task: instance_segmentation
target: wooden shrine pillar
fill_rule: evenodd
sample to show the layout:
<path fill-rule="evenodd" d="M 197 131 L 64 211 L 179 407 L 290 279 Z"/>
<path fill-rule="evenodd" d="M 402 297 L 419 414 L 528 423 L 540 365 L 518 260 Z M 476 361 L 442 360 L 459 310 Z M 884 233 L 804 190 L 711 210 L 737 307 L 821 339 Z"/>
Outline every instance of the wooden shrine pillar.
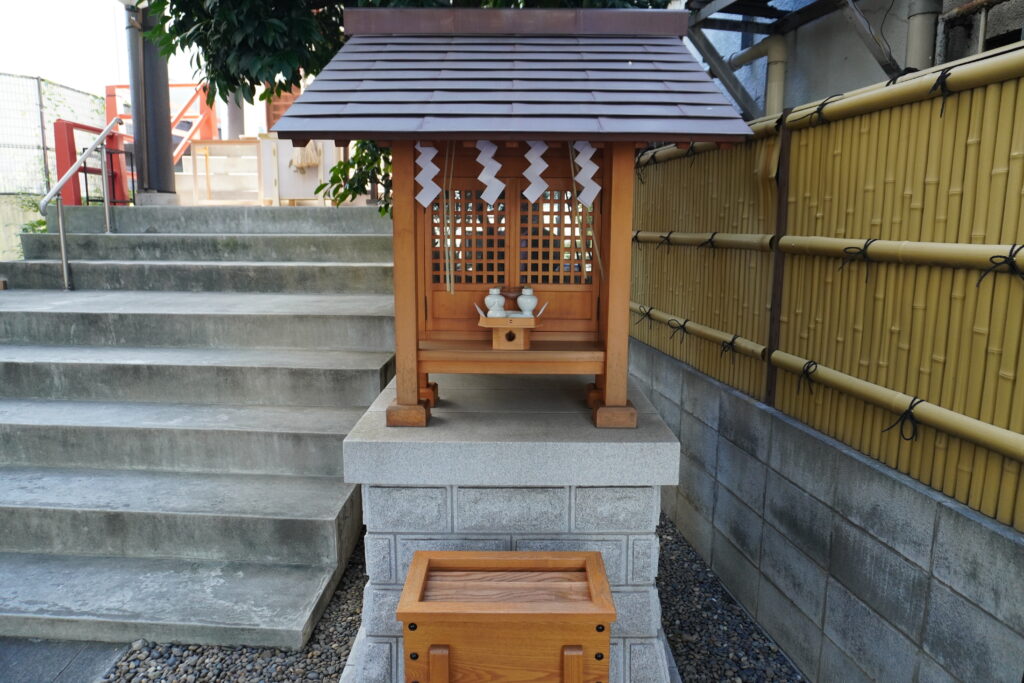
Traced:
<path fill-rule="evenodd" d="M 429 402 L 420 398 L 417 359 L 418 348 L 417 327 L 417 285 L 415 217 L 414 160 L 414 142 L 402 140 L 392 144 L 393 258 L 395 338 L 396 400 L 387 408 L 386 425 L 391 426 L 425 427 L 431 418 Z"/>
<path fill-rule="evenodd" d="M 637 411 L 627 399 L 628 370 L 629 303 L 631 283 L 631 244 L 634 190 L 634 144 L 630 142 L 610 142 L 610 184 L 608 199 L 608 219 L 607 244 L 604 250 L 604 276 L 601 283 L 600 310 L 602 339 L 605 350 L 605 373 L 598 383 L 599 397 L 593 408 L 593 418 L 596 427 L 637 427 Z"/>

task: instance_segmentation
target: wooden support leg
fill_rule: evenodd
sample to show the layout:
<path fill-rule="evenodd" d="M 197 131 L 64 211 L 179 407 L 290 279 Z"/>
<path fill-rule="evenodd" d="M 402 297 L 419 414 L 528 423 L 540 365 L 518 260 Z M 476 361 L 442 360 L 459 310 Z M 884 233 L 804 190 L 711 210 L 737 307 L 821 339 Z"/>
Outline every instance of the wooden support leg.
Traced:
<path fill-rule="evenodd" d="M 431 408 L 435 407 L 439 398 L 438 387 L 437 383 L 429 381 L 429 377 L 427 373 L 419 373 L 419 396 L 420 400 L 426 400 Z"/>
<path fill-rule="evenodd" d="M 582 683 L 583 679 L 583 647 L 575 645 L 573 646 L 564 646 L 562 652 L 562 660 L 563 664 L 562 683 Z"/>
<path fill-rule="evenodd" d="M 450 678 L 449 667 L 449 647 L 446 645 L 434 645 L 429 648 L 429 683 L 449 683 Z"/>
<path fill-rule="evenodd" d="M 396 400 L 386 410 L 386 424 L 390 427 L 426 427 L 430 417 L 430 406 L 426 400 L 421 399 L 419 389 L 417 325 L 415 262 L 414 151 L 412 142 L 403 141 L 392 147 L 393 179 L 393 232 L 392 236 L 395 313 Z"/>
<path fill-rule="evenodd" d="M 596 427 L 628 428 L 637 426 L 636 410 L 627 399 L 628 373 L 629 300 L 631 280 L 631 248 L 634 172 L 634 149 L 632 144 L 617 142 L 611 144 L 611 192 L 609 200 L 609 232 L 604 252 L 608 254 L 605 265 L 604 287 L 607 294 L 603 298 L 603 328 L 606 357 L 602 401 L 593 407 L 593 419 Z"/>

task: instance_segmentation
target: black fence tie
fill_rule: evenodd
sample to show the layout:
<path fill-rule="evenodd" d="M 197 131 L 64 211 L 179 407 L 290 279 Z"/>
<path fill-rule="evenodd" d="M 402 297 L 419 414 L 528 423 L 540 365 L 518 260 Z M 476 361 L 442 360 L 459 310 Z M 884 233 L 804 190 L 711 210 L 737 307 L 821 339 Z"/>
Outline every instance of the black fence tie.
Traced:
<path fill-rule="evenodd" d="M 840 272 L 848 265 L 855 260 L 859 259 L 866 264 L 872 263 L 868 251 L 871 245 L 879 239 L 871 238 L 865 241 L 864 245 L 860 247 L 854 246 L 850 246 L 843 249 L 843 253 L 842 262 L 838 268 Z M 868 282 L 869 276 L 869 271 L 865 267 L 865 282 Z"/>
<path fill-rule="evenodd" d="M 954 94 L 949 88 L 947 82 L 952 70 L 951 68 L 945 68 L 939 74 L 935 82 L 929 90 L 929 94 L 939 91 L 942 98 L 942 102 L 940 110 L 940 118 L 944 115 L 945 106 L 947 98 Z"/>
<path fill-rule="evenodd" d="M 733 335 L 732 339 L 728 341 L 724 341 L 721 343 L 720 356 L 721 357 L 727 352 L 736 353 L 735 343 L 740 336 L 737 334 Z M 732 357 L 732 362 L 735 363 L 735 357 Z"/>
<path fill-rule="evenodd" d="M 712 232 L 709 238 L 703 242 L 698 245 L 698 248 L 704 247 L 708 247 L 712 249 L 717 248 L 714 241 L 718 232 Z"/>
<path fill-rule="evenodd" d="M 639 238 L 640 231 L 633 231 L 632 242 L 637 245 L 638 249 L 642 249 L 642 243 Z"/>
<path fill-rule="evenodd" d="M 903 440 L 910 441 L 916 440 L 918 433 L 918 422 L 914 414 L 915 407 L 924 402 L 924 399 L 914 397 L 911 401 L 907 409 L 899 416 L 895 422 L 881 431 L 884 433 L 898 426 L 900 436 Z M 909 433 L 906 427 L 909 425 Z"/>
<path fill-rule="evenodd" d="M 801 371 L 801 375 L 798 379 L 797 388 L 797 393 L 800 393 L 803 383 L 806 382 L 810 393 L 813 394 L 813 382 L 812 375 L 816 372 L 818 365 L 815 361 L 809 360 L 804 365 Z"/>
<path fill-rule="evenodd" d="M 903 77 L 912 73 L 919 71 L 920 70 L 914 67 L 908 66 L 905 67 L 886 82 L 886 87 L 891 86 L 897 84 L 898 80 Z"/>
<path fill-rule="evenodd" d="M 660 236 L 660 240 L 658 245 L 655 249 L 659 249 L 663 246 L 670 245 L 670 238 L 674 231 L 670 231 L 665 234 Z"/>
<path fill-rule="evenodd" d="M 645 319 L 649 320 L 648 321 L 648 325 L 649 329 L 654 319 L 651 316 L 653 308 L 641 305 L 640 304 L 639 309 L 640 318 L 633 324 L 637 325 Z"/>
<path fill-rule="evenodd" d="M 824 108 L 836 98 L 841 97 L 844 93 L 838 93 L 829 96 L 822 100 L 811 115 L 811 125 L 818 125 L 825 124 L 829 122 L 826 118 L 824 112 Z M 815 121 L 815 116 L 818 120 Z"/>
<path fill-rule="evenodd" d="M 993 255 L 989 260 L 992 265 L 982 272 L 976 283 L 976 287 L 980 286 L 981 282 L 991 273 L 998 272 L 1000 268 L 1006 268 L 1005 272 L 1016 275 L 1024 281 L 1024 271 L 1017 262 L 1017 257 L 1024 248 L 1024 244 L 1019 245 L 1015 244 L 1011 246 L 1008 255 Z"/>
<path fill-rule="evenodd" d="M 686 326 L 690 319 L 686 319 L 681 322 L 674 318 L 670 318 L 667 322 L 667 324 L 672 330 L 669 337 L 669 340 L 673 339 L 677 333 L 682 332 L 684 336 L 679 338 L 681 342 L 683 338 L 688 332 Z"/>
<path fill-rule="evenodd" d="M 785 111 L 779 115 L 774 124 L 776 132 L 779 132 L 785 124 L 786 118 L 789 112 Z"/>

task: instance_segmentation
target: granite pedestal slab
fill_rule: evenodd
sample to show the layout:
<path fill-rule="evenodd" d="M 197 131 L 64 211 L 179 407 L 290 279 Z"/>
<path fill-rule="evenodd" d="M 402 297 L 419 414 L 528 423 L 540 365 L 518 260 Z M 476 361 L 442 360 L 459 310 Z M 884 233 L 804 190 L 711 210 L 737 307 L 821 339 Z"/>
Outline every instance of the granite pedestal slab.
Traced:
<path fill-rule="evenodd" d="M 676 678 L 674 665 L 664 646 L 657 589 L 658 541 L 655 532 L 660 510 L 660 486 L 678 484 L 679 443 L 646 397 L 632 389 L 629 397 L 639 412 L 637 429 L 596 429 L 584 404 L 585 378 L 570 376 L 435 375 L 442 395 L 428 428 L 386 428 L 384 411 L 394 398 L 394 385 L 386 389 L 345 439 L 345 480 L 363 486 L 366 561 L 369 580 L 364 591 L 363 622 L 342 678 L 343 683 L 396 683 L 403 680 L 402 631 L 394 613 L 412 556 L 416 550 L 594 550 L 602 552 L 619 619 L 612 627 L 611 681 L 625 683 L 665 683 Z"/>

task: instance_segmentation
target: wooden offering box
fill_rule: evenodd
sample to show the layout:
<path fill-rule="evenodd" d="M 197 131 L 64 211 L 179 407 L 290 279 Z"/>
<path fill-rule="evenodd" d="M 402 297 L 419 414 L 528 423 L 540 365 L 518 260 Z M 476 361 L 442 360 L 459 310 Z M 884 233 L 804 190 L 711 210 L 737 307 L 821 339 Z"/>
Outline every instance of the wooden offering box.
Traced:
<path fill-rule="evenodd" d="M 544 683 L 608 683 L 610 628 L 616 614 L 600 552 L 464 552 L 420 551 L 415 553 L 397 610 L 397 619 L 403 622 L 405 682 L 410 683 L 482 683 L 496 681 Z"/>
<path fill-rule="evenodd" d="M 536 326 L 536 318 L 520 318 L 510 317 L 496 318 L 480 317 L 479 322 L 480 327 L 492 329 L 491 348 L 495 350 L 528 350 L 530 346 L 530 338 L 531 332 Z"/>

